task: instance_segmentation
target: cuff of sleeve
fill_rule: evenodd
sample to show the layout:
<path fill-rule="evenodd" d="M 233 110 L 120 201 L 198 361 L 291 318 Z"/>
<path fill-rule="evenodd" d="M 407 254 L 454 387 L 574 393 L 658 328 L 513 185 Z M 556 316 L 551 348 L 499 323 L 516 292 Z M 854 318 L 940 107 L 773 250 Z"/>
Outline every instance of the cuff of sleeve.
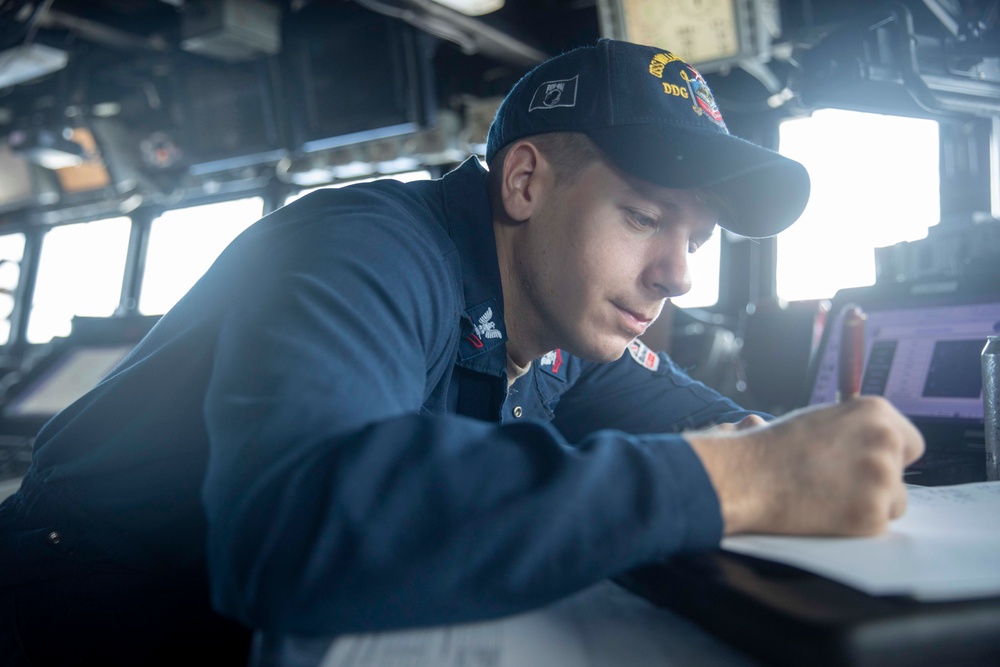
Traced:
<path fill-rule="evenodd" d="M 680 552 L 700 551 L 717 548 L 723 536 L 723 524 L 718 496 L 701 460 L 687 442 L 677 436 L 665 436 L 662 441 L 648 442 L 650 455 L 656 460 L 662 480 L 656 487 L 659 506 L 669 509 L 663 518 L 666 524 L 661 527 L 661 535 L 673 536 L 671 542 L 662 546 L 662 556 Z"/>

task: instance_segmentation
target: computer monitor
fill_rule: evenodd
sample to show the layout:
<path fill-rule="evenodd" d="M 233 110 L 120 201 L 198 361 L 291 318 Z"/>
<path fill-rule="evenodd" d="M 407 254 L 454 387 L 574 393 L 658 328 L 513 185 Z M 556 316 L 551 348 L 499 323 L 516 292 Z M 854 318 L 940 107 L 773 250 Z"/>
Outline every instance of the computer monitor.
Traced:
<path fill-rule="evenodd" d="M 980 356 L 988 335 L 1000 333 L 1000 280 L 994 275 L 979 275 L 956 279 L 891 284 L 842 290 L 835 296 L 817 353 L 813 362 L 804 404 L 830 403 L 836 400 L 842 323 L 847 306 L 858 305 L 866 315 L 861 395 L 882 395 L 913 422 L 926 440 L 926 455 L 908 470 L 907 482 L 937 485 L 985 480 L 985 457 Z"/>
<path fill-rule="evenodd" d="M 17 393 L 2 409 L 4 418 L 23 419 L 47 419 L 63 409 L 97 385 L 132 349 L 133 344 L 108 346 L 82 346 L 70 348 L 52 362 L 45 370 L 22 387 Z"/>
<path fill-rule="evenodd" d="M 884 396 L 902 412 L 912 418 L 933 418 L 983 421 L 983 410 L 980 356 L 988 335 L 1000 333 L 1000 300 L 982 303 L 936 304 L 920 303 L 882 309 L 870 307 L 866 310 L 864 367 L 861 388 L 861 394 Z M 821 355 L 809 403 L 834 402 L 837 393 L 839 352 L 843 312 L 832 313 L 828 338 Z"/>

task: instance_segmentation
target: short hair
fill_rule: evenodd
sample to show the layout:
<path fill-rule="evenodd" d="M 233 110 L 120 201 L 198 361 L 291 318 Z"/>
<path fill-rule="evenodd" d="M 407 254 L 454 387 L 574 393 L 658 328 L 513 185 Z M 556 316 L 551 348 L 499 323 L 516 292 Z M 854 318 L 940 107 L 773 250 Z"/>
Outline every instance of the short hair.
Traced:
<path fill-rule="evenodd" d="M 608 161 L 602 150 L 585 134 L 574 132 L 554 132 L 529 136 L 524 138 L 537 147 L 540 152 L 545 156 L 552 166 L 556 181 L 561 184 L 570 183 L 591 164 L 596 161 Z M 488 164 L 488 185 L 490 198 L 495 211 L 500 204 L 502 171 L 506 156 L 514 142 L 499 150 Z"/>

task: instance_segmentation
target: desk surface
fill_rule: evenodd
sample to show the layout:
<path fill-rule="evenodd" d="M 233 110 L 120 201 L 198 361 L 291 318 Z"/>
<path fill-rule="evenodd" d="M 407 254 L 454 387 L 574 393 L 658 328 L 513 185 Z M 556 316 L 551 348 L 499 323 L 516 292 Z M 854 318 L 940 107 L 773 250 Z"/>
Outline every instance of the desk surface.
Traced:
<path fill-rule="evenodd" d="M 611 582 L 603 582 L 543 609 L 493 621 L 366 635 L 345 636 L 333 642 L 258 637 L 253 667 L 621 667 L 755 667 L 761 664 L 739 652 L 677 614 L 654 605 Z"/>
<path fill-rule="evenodd" d="M 828 538 L 745 536 L 743 542 L 772 544 L 767 561 L 740 553 L 717 551 L 675 557 L 666 563 L 638 568 L 618 579 L 638 596 L 611 582 L 602 583 L 540 610 L 494 621 L 410 631 L 343 637 L 334 642 L 260 638 L 260 667 L 483 667 L 686 666 L 732 667 L 756 664 L 750 654 L 770 664 L 887 667 L 1000 665 L 1000 484 L 986 482 L 948 487 L 912 487 L 910 509 L 882 535 L 869 538 Z M 842 581 L 845 571 L 856 579 L 852 586 Z M 797 553 L 788 566 L 779 561 Z"/>

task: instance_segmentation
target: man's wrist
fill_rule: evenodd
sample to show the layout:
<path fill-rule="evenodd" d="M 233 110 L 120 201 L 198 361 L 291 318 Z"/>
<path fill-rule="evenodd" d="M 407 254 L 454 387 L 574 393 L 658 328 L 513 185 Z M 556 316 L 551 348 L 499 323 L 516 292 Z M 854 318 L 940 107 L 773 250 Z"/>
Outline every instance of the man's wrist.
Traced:
<path fill-rule="evenodd" d="M 750 487 L 755 477 L 753 460 L 756 456 L 757 445 L 749 435 L 735 433 L 715 434 L 689 432 L 682 434 L 701 461 L 718 496 L 723 523 L 723 533 L 727 535 L 750 531 L 760 513 L 761 494 L 752 492 Z"/>

